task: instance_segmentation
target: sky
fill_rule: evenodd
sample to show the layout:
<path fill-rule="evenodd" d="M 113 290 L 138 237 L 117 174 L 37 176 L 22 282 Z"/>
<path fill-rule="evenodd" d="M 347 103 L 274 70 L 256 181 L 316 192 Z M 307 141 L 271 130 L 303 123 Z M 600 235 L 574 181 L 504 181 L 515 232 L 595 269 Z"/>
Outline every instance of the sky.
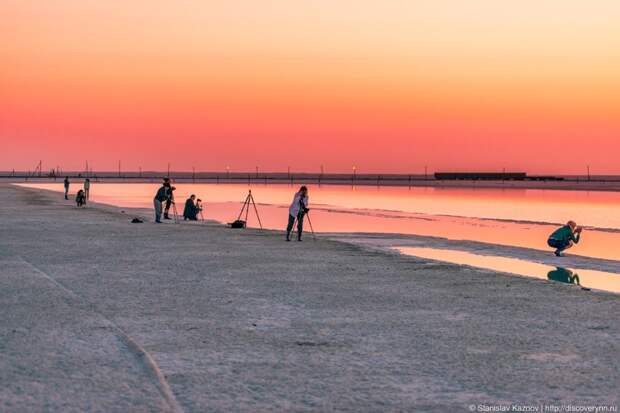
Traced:
<path fill-rule="evenodd" d="M 424 171 L 511 170 L 535 173 L 584 174 L 588 164 L 594 174 L 620 173 L 620 2 L 616 0 L 467 0 L 318 0 L 306 1 L 272 0 L 255 1 L 165 0 L 1 0 L 0 11 L 0 170 L 31 169 L 42 159 L 44 170 L 59 166 L 65 170 L 84 168 L 86 160 L 94 170 L 115 170 L 120 159 L 125 170 L 165 170 L 169 162 L 172 170 L 225 170 L 300 171 L 349 172 L 354 165 L 359 173 L 419 173 Z"/>

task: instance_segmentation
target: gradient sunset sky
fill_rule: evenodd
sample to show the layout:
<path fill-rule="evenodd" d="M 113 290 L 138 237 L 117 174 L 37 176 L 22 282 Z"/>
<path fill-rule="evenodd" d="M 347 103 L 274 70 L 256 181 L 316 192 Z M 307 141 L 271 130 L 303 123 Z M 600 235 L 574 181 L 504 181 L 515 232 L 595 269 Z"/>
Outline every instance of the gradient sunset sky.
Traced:
<path fill-rule="evenodd" d="M 316 0 L 310 1 L 106 0 L 1 0 L 0 5 L 0 170 L 31 169 L 42 158 L 45 170 L 59 165 L 66 170 L 83 168 L 86 159 L 95 170 L 114 170 L 120 158 L 124 169 L 164 169 L 170 161 L 174 170 L 225 170 L 287 170 L 318 171 L 322 163 L 327 172 L 348 172 L 354 164 L 360 172 L 421 173 L 427 164 L 430 170 L 524 170 L 534 173 L 583 173 L 589 163 L 594 173 L 620 173 L 620 1 L 528 0 L 433 0 L 426 1 Z"/>

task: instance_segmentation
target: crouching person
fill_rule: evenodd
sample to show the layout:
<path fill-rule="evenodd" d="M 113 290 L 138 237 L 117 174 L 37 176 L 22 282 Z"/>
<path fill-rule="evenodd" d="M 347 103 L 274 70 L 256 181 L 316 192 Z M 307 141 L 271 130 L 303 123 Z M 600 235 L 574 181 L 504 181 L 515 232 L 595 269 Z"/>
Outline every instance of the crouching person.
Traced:
<path fill-rule="evenodd" d="M 302 241 L 303 224 L 304 216 L 309 210 L 308 205 L 309 203 L 308 190 L 306 186 L 302 186 L 294 196 L 294 198 L 289 208 L 289 213 L 287 229 L 286 240 L 290 242 L 290 235 L 294 226 L 296 220 L 297 222 L 297 232 L 298 230 L 297 240 Z"/>
<path fill-rule="evenodd" d="M 195 221 L 197 220 L 197 216 L 199 212 L 199 207 L 195 204 L 196 197 L 193 193 L 186 201 L 185 203 L 184 210 L 183 214 L 184 220 L 190 220 Z"/>
<path fill-rule="evenodd" d="M 86 196 L 84 190 L 81 189 L 77 192 L 76 197 L 76 201 L 77 207 L 81 207 L 85 205 L 86 201 Z"/>
<path fill-rule="evenodd" d="M 570 248 L 575 244 L 579 243 L 582 230 L 574 221 L 569 221 L 567 224 L 554 231 L 550 236 L 548 240 L 548 245 L 552 248 L 556 248 L 554 254 L 559 257 L 563 256 L 563 251 Z"/>

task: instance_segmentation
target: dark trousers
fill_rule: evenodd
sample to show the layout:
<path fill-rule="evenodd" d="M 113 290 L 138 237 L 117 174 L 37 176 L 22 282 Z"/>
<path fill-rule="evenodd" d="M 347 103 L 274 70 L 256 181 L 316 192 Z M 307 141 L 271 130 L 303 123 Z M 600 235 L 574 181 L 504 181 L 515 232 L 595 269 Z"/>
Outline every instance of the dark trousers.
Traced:
<path fill-rule="evenodd" d="M 162 206 L 162 202 L 156 199 L 154 199 L 154 200 L 155 220 L 157 222 L 161 222 Z"/>
<path fill-rule="evenodd" d="M 302 234 L 303 230 L 303 225 L 304 213 L 300 212 L 297 217 L 290 215 L 289 216 L 287 228 L 287 238 L 290 237 L 290 234 L 293 229 L 294 224 L 296 218 L 297 220 L 298 239 L 301 239 Z"/>
<path fill-rule="evenodd" d="M 555 248 L 557 252 L 561 252 L 566 249 L 570 246 L 570 241 L 566 240 L 558 240 L 551 238 L 548 241 L 548 245 L 553 248 Z"/>

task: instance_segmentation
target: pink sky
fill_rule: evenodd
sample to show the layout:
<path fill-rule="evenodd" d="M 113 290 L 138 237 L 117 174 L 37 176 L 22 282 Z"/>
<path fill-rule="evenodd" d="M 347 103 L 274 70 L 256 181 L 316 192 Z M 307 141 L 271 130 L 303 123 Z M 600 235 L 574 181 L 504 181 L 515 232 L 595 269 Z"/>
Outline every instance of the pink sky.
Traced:
<path fill-rule="evenodd" d="M 83 168 L 86 159 L 96 170 L 114 170 L 120 158 L 125 169 L 165 169 L 170 161 L 174 170 L 222 170 L 229 166 L 234 170 L 287 170 L 318 171 L 322 163 L 329 172 L 346 172 L 355 164 L 360 172 L 420 173 L 427 164 L 430 170 L 524 170 L 535 173 L 584 173 L 588 163 L 594 173 L 620 173 L 620 3 L 615 1 L 492 1 L 333 1 L 296 2 L 273 0 L 258 3 L 187 0 L 172 2 L 161 0 L 124 2 L 4 0 L 0 5 L 0 36 L 6 40 L 0 50 L 0 134 L 0 169 L 29 169 L 42 159 L 46 170 L 59 164 L 64 170 Z"/>

